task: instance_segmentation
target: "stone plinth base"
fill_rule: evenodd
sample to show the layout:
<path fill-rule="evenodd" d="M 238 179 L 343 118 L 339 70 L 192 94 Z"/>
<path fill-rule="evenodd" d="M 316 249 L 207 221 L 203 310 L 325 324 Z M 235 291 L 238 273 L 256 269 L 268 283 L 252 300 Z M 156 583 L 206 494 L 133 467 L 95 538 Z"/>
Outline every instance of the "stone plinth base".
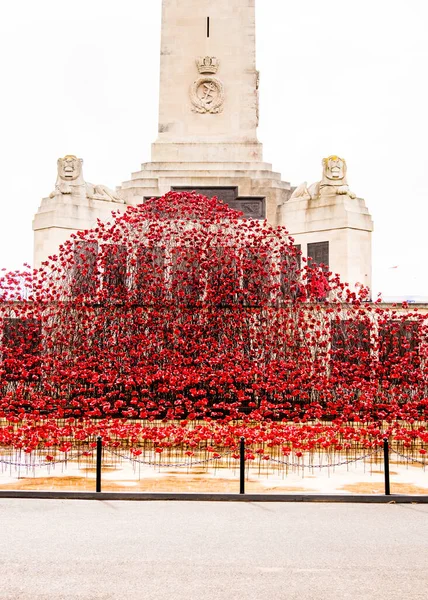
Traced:
<path fill-rule="evenodd" d="M 112 215 L 112 211 L 124 211 L 127 207 L 123 204 L 71 196 L 73 195 L 60 195 L 52 198 L 48 197 L 43 199 L 33 221 L 34 241 L 34 267 L 37 268 L 50 256 L 57 254 L 59 246 L 69 239 L 72 233 L 93 228 L 97 226 L 97 219 L 108 221 Z"/>
<path fill-rule="evenodd" d="M 347 282 L 352 286 L 357 283 L 371 287 L 371 234 L 373 230 L 373 222 L 363 199 L 358 198 L 352 199 L 347 194 L 341 195 L 334 193 L 323 193 L 318 199 L 308 199 L 296 198 L 285 203 L 281 208 L 280 224 L 284 225 L 295 240 L 296 245 L 300 243 L 303 257 L 308 257 L 308 244 L 329 241 L 329 267 L 332 272 L 340 274 L 342 282 Z"/>
<path fill-rule="evenodd" d="M 141 170 L 132 174 L 132 178 L 121 186 L 120 191 L 129 204 L 136 205 L 143 202 L 145 198 L 152 196 L 161 196 L 175 188 L 194 188 L 237 187 L 239 196 L 248 197 L 266 197 L 266 219 L 273 225 L 278 225 L 279 208 L 289 197 L 291 193 L 290 184 L 282 181 L 280 173 L 272 172 L 272 165 L 261 161 L 248 159 L 247 161 L 236 160 L 228 162 L 223 162 L 218 159 L 214 162 L 203 161 L 203 156 L 209 156 L 211 151 L 218 155 L 222 145 L 205 144 L 206 148 L 197 158 L 194 162 L 188 162 L 180 157 L 175 162 L 171 157 L 171 147 L 168 151 L 168 161 L 155 161 L 141 165 Z"/>

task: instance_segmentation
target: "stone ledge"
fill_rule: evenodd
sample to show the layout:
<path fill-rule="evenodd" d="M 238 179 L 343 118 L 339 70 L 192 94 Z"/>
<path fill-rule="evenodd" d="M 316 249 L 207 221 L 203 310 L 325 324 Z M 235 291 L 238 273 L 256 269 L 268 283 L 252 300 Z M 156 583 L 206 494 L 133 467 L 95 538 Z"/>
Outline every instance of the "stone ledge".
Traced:
<path fill-rule="evenodd" d="M 220 139 L 207 142 L 197 141 L 182 142 L 170 141 L 155 142 L 152 146 L 152 150 L 151 157 L 153 162 L 248 162 L 263 162 L 262 151 L 262 145 L 256 142 L 234 141 L 224 141 Z"/>
<path fill-rule="evenodd" d="M 272 163 L 258 162 L 253 162 L 185 162 L 150 162 L 141 164 L 141 171 L 135 172 L 135 176 L 142 171 L 152 170 L 157 171 L 171 170 L 178 171 L 184 170 L 185 171 L 214 170 L 251 171 L 255 170 L 272 171 Z"/>
<path fill-rule="evenodd" d="M 218 169 L 210 169 L 210 165 L 206 165 L 204 170 L 179 169 L 175 170 L 149 170 L 149 169 L 132 174 L 132 179 L 124 184 L 132 183 L 137 181 L 156 180 L 159 178 L 192 178 L 196 177 L 201 178 L 226 177 L 250 177 L 256 179 L 262 178 L 263 179 L 281 180 L 281 173 L 268 170 L 263 170 L 227 169 L 222 170 Z"/>
<path fill-rule="evenodd" d="M 274 178 L 270 179 L 264 178 L 259 179 L 248 175 L 250 173 L 240 172 L 232 176 L 221 172 L 216 173 L 212 172 L 209 176 L 200 175 L 195 173 L 171 176 L 161 174 L 156 183 L 170 188 L 177 186 L 188 187 L 194 186 L 201 187 L 218 186 L 223 187 L 233 185 L 243 185 L 243 182 L 249 182 L 253 189 L 261 189 L 272 188 L 283 189 L 288 191 L 290 187 L 288 183 Z M 139 188 L 155 188 L 155 180 L 141 178 L 122 183 L 121 191 L 125 192 L 130 189 Z"/>

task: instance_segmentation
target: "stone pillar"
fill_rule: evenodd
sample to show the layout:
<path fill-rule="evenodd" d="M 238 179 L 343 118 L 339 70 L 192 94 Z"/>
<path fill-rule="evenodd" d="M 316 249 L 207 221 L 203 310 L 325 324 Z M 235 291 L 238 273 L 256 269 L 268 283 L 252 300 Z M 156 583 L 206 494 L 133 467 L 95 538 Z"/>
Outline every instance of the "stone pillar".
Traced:
<path fill-rule="evenodd" d="M 262 160 L 262 149 L 257 140 L 258 108 L 258 75 L 255 57 L 255 0 L 163 0 L 160 72 L 159 134 L 152 148 L 152 162 L 242 162 Z"/>
<path fill-rule="evenodd" d="M 37 268 L 50 256 L 58 253 L 59 246 L 69 239 L 72 233 L 96 227 L 98 219 L 106 221 L 111 218 L 113 210 L 121 212 L 125 210 L 124 199 L 116 192 L 103 185 L 94 185 L 84 180 L 82 168 L 83 160 L 73 155 L 68 155 L 57 160 L 57 178 L 54 191 L 47 197 L 43 198 L 33 221 L 34 241 L 34 251 L 33 266 Z"/>
<path fill-rule="evenodd" d="M 131 179 L 123 183 L 121 190 L 128 203 L 137 204 L 150 197 L 162 195 L 174 188 L 196 189 L 203 193 L 211 192 L 223 199 L 219 190 L 226 188 L 236 189 L 242 206 L 252 209 L 252 198 L 263 202 L 265 209 L 261 218 L 266 217 L 272 225 L 278 224 L 279 208 L 291 195 L 290 184 L 281 180 L 281 174 L 273 171 L 271 164 L 263 162 L 262 147 L 257 138 L 259 103 L 259 75 L 256 68 L 255 25 L 255 0 L 163 0 L 160 71 L 159 134 L 152 147 L 152 162 L 143 164 L 140 171 L 134 172 Z M 251 209 L 243 213 L 251 217 Z"/>
<path fill-rule="evenodd" d="M 306 183 L 298 187 L 287 202 L 281 207 L 281 223 L 286 227 L 296 244 L 300 245 L 303 257 L 315 258 L 311 255 L 321 243 L 324 248 L 323 255 L 328 257 L 321 262 L 327 262 L 331 272 L 339 274 L 342 282 L 347 282 L 352 289 L 356 283 L 371 288 L 372 264 L 371 242 L 373 227 L 373 221 L 363 199 L 357 197 L 349 188 L 347 181 L 347 169 L 345 160 L 335 155 L 322 160 L 323 170 L 322 179 L 308 188 Z"/>

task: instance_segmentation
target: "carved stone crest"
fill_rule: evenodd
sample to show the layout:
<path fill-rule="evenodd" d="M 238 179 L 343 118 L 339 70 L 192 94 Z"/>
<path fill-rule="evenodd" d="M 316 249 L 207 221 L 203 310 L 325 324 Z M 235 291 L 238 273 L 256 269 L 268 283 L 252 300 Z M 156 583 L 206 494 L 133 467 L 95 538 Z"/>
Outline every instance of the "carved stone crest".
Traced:
<path fill-rule="evenodd" d="M 225 96 L 223 83 L 217 78 L 212 75 L 216 74 L 219 67 L 219 60 L 215 57 L 208 57 L 198 58 L 196 62 L 199 72 L 202 76 L 193 83 L 190 89 L 190 96 L 193 106 L 193 111 L 202 114 L 210 113 L 217 114 L 222 111 Z"/>
<path fill-rule="evenodd" d="M 205 76 L 195 81 L 192 86 L 190 91 L 190 95 L 193 106 L 193 111 L 201 114 L 206 113 L 216 114 L 222 111 L 224 100 L 224 87 L 221 81 L 215 77 Z"/>

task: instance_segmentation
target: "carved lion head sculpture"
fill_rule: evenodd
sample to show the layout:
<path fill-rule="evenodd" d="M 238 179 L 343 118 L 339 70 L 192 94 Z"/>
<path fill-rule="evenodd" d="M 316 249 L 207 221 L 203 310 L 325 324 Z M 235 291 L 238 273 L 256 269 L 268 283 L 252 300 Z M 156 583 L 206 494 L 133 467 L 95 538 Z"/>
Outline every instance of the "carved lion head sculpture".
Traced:
<path fill-rule="evenodd" d="M 82 168 L 83 160 L 78 158 L 73 155 L 67 155 L 63 158 L 59 158 L 57 162 L 58 168 L 58 178 L 59 178 L 65 181 L 75 181 L 81 176 L 82 172 Z"/>
<path fill-rule="evenodd" d="M 338 156 L 332 155 L 327 158 L 323 159 L 322 163 L 323 169 L 323 180 L 336 181 L 334 182 L 345 183 L 347 170 L 346 161 Z"/>

